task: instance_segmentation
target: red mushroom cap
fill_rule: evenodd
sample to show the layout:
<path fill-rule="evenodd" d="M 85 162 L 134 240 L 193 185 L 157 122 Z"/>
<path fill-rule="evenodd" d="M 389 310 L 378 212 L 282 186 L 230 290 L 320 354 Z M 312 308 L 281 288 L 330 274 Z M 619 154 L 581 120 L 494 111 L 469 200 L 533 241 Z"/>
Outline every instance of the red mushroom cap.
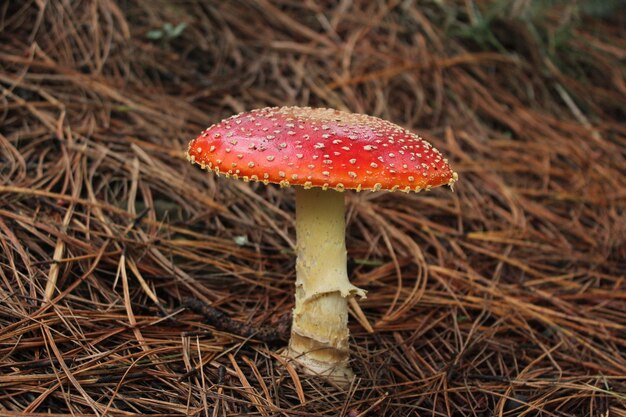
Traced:
<path fill-rule="evenodd" d="M 347 189 L 365 190 L 418 191 L 446 184 L 452 186 L 458 177 L 438 150 L 415 134 L 399 126 L 375 117 L 330 109 L 301 107 L 276 107 L 255 110 L 230 117 L 208 128 L 189 144 L 187 155 L 189 160 L 217 173 L 249 181 L 280 184 L 281 186 L 300 185 L 306 188 L 315 187 L 331 188 L 340 191 Z"/>

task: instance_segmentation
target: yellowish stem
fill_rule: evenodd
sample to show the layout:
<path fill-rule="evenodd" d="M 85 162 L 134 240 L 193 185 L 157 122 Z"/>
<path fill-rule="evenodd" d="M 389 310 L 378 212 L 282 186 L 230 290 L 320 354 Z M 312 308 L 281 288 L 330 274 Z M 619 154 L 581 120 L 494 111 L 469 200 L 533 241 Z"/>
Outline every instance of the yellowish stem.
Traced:
<path fill-rule="evenodd" d="M 365 296 L 365 291 L 350 284 L 347 274 L 347 261 L 345 241 L 345 210 L 344 197 L 342 193 L 330 190 L 324 191 L 318 188 L 308 190 L 296 188 L 296 205 L 297 259 L 296 303 L 293 315 L 292 333 L 289 345 L 289 356 L 296 360 L 309 373 L 325 375 L 341 383 L 351 380 L 353 374 L 348 364 L 349 358 L 349 331 L 347 326 L 348 312 L 347 299 L 354 295 Z"/>

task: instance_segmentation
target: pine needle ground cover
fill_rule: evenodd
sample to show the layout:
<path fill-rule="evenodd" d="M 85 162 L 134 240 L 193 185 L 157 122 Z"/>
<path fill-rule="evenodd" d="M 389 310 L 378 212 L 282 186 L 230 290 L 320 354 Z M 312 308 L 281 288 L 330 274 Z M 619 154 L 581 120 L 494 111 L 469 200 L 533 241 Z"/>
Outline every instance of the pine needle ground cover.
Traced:
<path fill-rule="evenodd" d="M 51 1 L 9 0 L 0 3 L 0 415 L 119 416 L 136 414 L 218 416 L 626 416 L 626 10 L 620 1 L 339 1 Z M 367 299 L 350 304 L 352 365 L 357 377 L 346 390 L 300 373 L 277 353 L 285 346 L 293 303 L 295 243 L 294 190 L 217 178 L 190 165 L 183 156 L 188 141 L 209 125 L 246 109 L 286 105 L 306 105 L 372 114 L 418 132 L 446 155 L 460 178 L 453 193 L 439 188 L 427 193 L 347 193 L 348 272 L 354 284 L 369 291 Z"/>

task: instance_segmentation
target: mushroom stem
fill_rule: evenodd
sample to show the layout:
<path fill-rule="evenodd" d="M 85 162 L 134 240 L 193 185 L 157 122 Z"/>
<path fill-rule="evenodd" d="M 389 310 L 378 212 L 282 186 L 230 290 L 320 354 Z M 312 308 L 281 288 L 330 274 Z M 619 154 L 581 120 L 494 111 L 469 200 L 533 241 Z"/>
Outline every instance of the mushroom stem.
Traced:
<path fill-rule="evenodd" d="M 325 375 L 338 382 L 347 382 L 353 374 L 348 364 L 349 352 L 348 308 L 347 304 L 348 298 L 354 295 L 365 296 L 365 291 L 350 284 L 347 273 L 347 258 L 345 240 L 345 212 L 344 195 L 339 192 L 317 188 L 306 190 L 297 186 L 296 191 L 297 272 L 296 291 L 296 304 L 293 313 L 293 322 L 288 354 L 310 373 Z"/>

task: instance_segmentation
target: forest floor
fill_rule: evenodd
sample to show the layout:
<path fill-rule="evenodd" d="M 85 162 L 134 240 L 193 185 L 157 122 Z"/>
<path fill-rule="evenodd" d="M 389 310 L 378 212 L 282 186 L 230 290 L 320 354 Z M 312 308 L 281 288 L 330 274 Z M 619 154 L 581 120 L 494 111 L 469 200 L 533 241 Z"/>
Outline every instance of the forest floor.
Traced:
<path fill-rule="evenodd" d="M 337 1 L 250 0 L 242 1 L 87 0 L 79 1 L 11 0 L 0 3 L 0 416 L 120 416 L 133 414 L 219 416 L 626 416 L 626 9 L 622 1 Z M 286 342 L 268 342 L 235 334 L 234 327 L 208 323 L 204 316 L 185 307 L 183 300 L 190 296 L 235 321 L 256 328 L 285 324 L 294 305 L 294 190 L 217 178 L 190 165 L 183 157 L 188 141 L 209 125 L 246 109 L 286 105 L 309 105 L 373 114 L 419 133 L 444 153 L 461 178 L 454 188 L 417 194 L 348 192 L 347 242 L 350 278 L 369 295 L 351 307 L 352 366 L 358 376 L 347 390 L 298 372 L 278 355 Z"/>

